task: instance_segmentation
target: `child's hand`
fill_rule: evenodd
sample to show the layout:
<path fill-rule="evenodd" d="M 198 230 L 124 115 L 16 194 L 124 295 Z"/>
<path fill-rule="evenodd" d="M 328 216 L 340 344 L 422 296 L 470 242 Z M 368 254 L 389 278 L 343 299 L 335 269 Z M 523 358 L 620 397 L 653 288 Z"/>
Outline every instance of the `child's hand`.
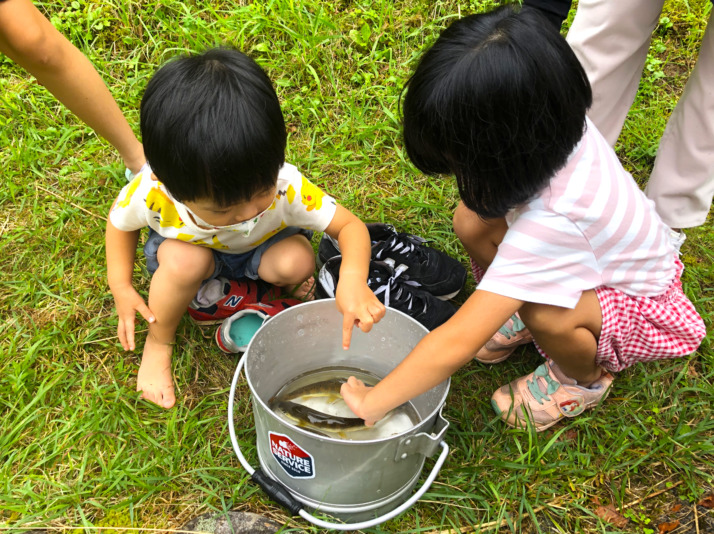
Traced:
<path fill-rule="evenodd" d="M 343 315 L 343 349 L 348 349 L 351 342 L 352 330 L 355 325 L 364 332 L 369 332 L 374 324 L 384 317 L 386 310 L 385 306 L 380 302 L 365 282 L 353 283 L 347 280 L 340 280 L 335 294 L 337 308 Z"/>
<path fill-rule="evenodd" d="M 118 325 L 118 337 L 122 347 L 126 350 L 135 350 L 134 333 L 135 318 L 137 311 L 146 320 L 150 323 L 156 322 L 153 314 L 146 304 L 141 296 L 133 287 L 129 287 L 120 292 L 117 292 L 114 296 L 117 312 L 119 320 Z"/>
<path fill-rule="evenodd" d="M 366 407 L 365 398 L 373 388 L 367 386 L 360 380 L 351 375 L 346 383 L 341 386 L 341 394 L 348 407 L 359 417 L 365 420 L 365 426 L 371 426 L 377 421 L 381 419 L 386 415 L 386 412 L 376 411 L 369 412 Z"/>

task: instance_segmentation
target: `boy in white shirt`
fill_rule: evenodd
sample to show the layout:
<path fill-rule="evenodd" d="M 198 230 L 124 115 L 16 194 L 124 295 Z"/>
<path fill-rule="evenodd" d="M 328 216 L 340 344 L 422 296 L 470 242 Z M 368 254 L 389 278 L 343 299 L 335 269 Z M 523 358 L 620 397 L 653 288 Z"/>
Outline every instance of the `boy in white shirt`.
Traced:
<path fill-rule="evenodd" d="M 121 191 L 111 210 L 105 236 L 109 284 L 119 316 L 118 337 L 125 350 L 134 350 L 134 322 L 137 311 L 150 323 L 136 384 L 144 398 L 168 409 L 176 403 L 171 372 L 172 347 L 178 322 L 203 283 L 216 277 L 260 279 L 280 287 L 297 288 L 315 272 L 315 255 L 308 238 L 312 230 L 325 232 L 339 242 L 343 259 L 336 296 L 338 309 L 344 314 L 343 345 L 349 346 L 352 326 L 368 331 L 386 312 L 367 284 L 371 242 L 365 224 L 285 163 L 286 132 L 280 105 L 269 78 L 253 60 L 237 50 L 213 49 L 199 55 L 178 58 L 159 69 L 148 85 L 141 104 L 141 130 L 148 167 Z M 148 270 L 153 273 L 147 305 L 131 283 L 139 231 L 148 225 L 151 231 L 146 246 Z"/>

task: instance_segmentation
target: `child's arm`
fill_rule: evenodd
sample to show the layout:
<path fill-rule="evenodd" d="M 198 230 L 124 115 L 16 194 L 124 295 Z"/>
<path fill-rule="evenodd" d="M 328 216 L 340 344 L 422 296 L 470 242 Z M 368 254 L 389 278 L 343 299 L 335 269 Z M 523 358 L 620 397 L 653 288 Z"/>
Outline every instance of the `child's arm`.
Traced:
<path fill-rule="evenodd" d="M 114 298 L 119 319 L 118 328 L 118 335 L 120 342 L 125 350 L 134 350 L 134 324 L 137 311 L 150 323 L 155 321 L 154 316 L 139 293 L 133 288 L 132 279 L 136 247 L 138 241 L 139 231 L 127 232 L 119 230 L 108 220 L 106 231 L 106 251 L 108 283 Z"/>
<path fill-rule="evenodd" d="M 368 273 L 371 256 L 371 243 L 368 230 L 364 223 L 352 213 L 343 207 L 338 205 L 334 217 L 324 232 L 337 240 L 341 253 L 342 259 L 336 292 L 337 309 L 343 313 L 343 349 L 349 348 L 353 326 L 357 325 L 362 331 L 367 332 L 371 329 L 373 324 L 379 321 L 385 314 L 385 307 L 377 298 L 367 284 Z"/>
<path fill-rule="evenodd" d="M 485 291 L 477 290 L 448 321 L 425 336 L 407 357 L 388 375 L 373 388 L 369 388 L 352 376 L 341 390 L 344 400 L 356 415 L 371 424 L 380 419 L 390 410 L 438 385 L 471 360 L 475 354 L 524 302 Z"/>

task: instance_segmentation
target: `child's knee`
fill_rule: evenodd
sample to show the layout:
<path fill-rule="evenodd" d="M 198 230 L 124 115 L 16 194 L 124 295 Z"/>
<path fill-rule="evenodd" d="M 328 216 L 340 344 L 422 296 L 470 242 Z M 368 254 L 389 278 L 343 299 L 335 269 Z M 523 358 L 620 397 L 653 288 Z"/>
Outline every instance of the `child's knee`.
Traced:
<path fill-rule="evenodd" d="M 463 242 L 471 239 L 473 230 L 469 222 L 471 218 L 466 207 L 460 201 L 454 213 L 452 222 L 454 231 L 458 238 Z"/>
<path fill-rule="evenodd" d="M 297 284 L 309 278 L 315 272 L 315 255 L 311 245 L 304 236 L 295 236 L 278 243 L 264 253 L 258 270 L 259 278 L 278 285 Z"/>
<path fill-rule="evenodd" d="M 210 249 L 173 240 L 168 239 L 161 243 L 158 252 L 158 260 L 161 271 L 176 280 L 189 282 L 205 280 L 212 274 L 214 266 L 213 255 Z"/>
<path fill-rule="evenodd" d="M 463 202 L 459 202 L 453 217 L 453 227 L 457 236 L 463 244 L 467 246 L 479 244 L 483 242 L 489 242 L 500 243 L 507 228 L 505 220 L 499 219 L 484 220 L 471 210 L 464 205 Z"/>
<path fill-rule="evenodd" d="M 275 266 L 278 276 L 286 280 L 299 282 L 306 279 L 314 273 L 316 267 L 314 251 L 310 248 L 309 250 L 303 247 L 295 247 L 287 254 L 282 255 Z"/>

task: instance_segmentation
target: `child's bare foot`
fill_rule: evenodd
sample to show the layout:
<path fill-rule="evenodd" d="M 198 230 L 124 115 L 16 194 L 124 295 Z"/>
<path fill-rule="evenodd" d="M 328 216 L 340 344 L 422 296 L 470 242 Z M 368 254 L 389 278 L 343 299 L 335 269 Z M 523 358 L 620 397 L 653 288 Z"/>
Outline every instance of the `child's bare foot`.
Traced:
<path fill-rule="evenodd" d="M 137 391 L 142 391 L 142 398 L 147 400 L 167 409 L 172 407 L 175 403 L 174 388 L 171 371 L 171 361 L 172 345 L 158 342 L 150 334 L 146 340 L 141 363 L 137 379 Z"/>
<path fill-rule="evenodd" d="M 316 283 L 315 278 L 312 276 L 301 284 L 297 285 L 290 293 L 292 297 L 306 301 L 311 301 L 315 299 L 315 295 Z"/>

